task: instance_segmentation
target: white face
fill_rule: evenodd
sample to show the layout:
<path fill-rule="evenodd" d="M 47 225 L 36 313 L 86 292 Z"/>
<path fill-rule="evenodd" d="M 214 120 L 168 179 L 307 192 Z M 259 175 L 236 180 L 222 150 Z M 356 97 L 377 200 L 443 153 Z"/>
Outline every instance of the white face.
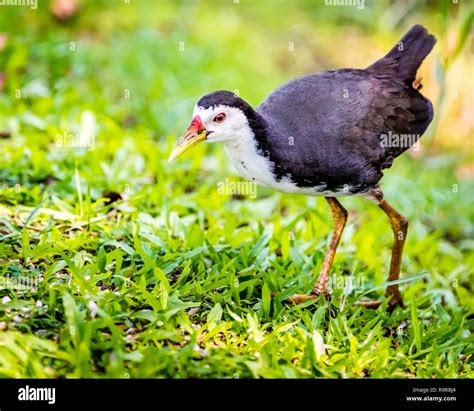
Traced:
<path fill-rule="evenodd" d="M 237 139 L 243 135 L 247 135 L 250 129 L 247 119 L 243 112 L 240 109 L 223 105 L 206 108 L 195 106 L 193 113 L 193 117 L 198 116 L 200 117 L 205 128 L 209 133 L 206 140 L 208 142 L 222 142 Z"/>

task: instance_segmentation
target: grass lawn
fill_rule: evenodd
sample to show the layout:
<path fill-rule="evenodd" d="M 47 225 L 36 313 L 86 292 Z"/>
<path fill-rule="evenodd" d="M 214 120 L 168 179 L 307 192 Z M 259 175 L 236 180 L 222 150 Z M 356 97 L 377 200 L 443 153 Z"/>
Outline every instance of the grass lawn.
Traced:
<path fill-rule="evenodd" d="M 230 167 L 221 146 L 200 145 L 171 165 L 166 160 L 170 149 L 188 125 L 195 102 L 202 95 L 217 89 L 238 90 L 242 97 L 256 105 L 279 84 L 298 75 L 334 67 L 365 67 L 385 52 L 413 22 L 425 23 L 436 35 L 441 27 L 435 10 L 415 9 L 406 23 L 387 29 L 377 27 L 373 21 L 383 17 L 383 6 L 366 7 L 361 17 L 352 10 L 313 6 L 304 0 L 289 9 L 276 1 L 252 5 L 159 1 L 112 6 L 107 2 L 87 3 L 73 21 L 60 25 L 50 17 L 48 10 L 1 9 L 0 23 L 0 109 L 0 377 L 167 377 L 290 378 L 294 377 L 447 378 L 473 378 L 474 281 L 474 194 L 472 132 L 446 97 L 432 132 L 423 137 L 422 149 L 399 158 L 381 182 L 387 199 L 411 222 L 402 265 L 402 292 L 406 306 L 388 314 L 383 306 L 375 311 L 355 306 L 355 300 L 382 297 L 389 266 L 392 233 L 386 216 L 373 204 L 362 198 L 341 199 L 350 216 L 333 267 L 331 301 L 320 299 L 295 306 L 282 303 L 290 294 L 311 290 L 322 263 L 332 229 L 331 215 L 324 199 L 277 193 L 260 187 L 256 198 L 218 191 L 219 183 L 241 181 Z M 438 109 L 438 84 L 453 78 L 439 70 L 444 41 L 429 58 L 424 69 L 424 90 Z M 454 77 L 469 67 L 462 53 Z M 472 84 L 458 90 L 468 100 Z M 336 29 L 345 23 L 345 32 Z"/>

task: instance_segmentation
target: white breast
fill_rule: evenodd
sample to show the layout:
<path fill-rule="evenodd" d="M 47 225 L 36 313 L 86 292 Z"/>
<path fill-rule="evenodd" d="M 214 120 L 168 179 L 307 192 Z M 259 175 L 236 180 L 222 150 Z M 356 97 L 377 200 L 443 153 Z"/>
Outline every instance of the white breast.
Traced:
<path fill-rule="evenodd" d="M 250 128 L 245 135 L 241 135 L 236 139 L 224 142 L 224 148 L 227 156 L 233 166 L 240 175 L 248 180 L 255 181 L 270 188 L 287 193 L 296 193 L 319 196 L 326 196 L 335 195 L 339 196 L 350 195 L 350 191 L 340 190 L 333 192 L 324 190 L 325 185 L 303 188 L 299 187 L 288 177 L 283 177 L 281 180 L 277 181 L 272 171 L 273 169 L 271 162 L 265 157 L 258 153 L 253 133 Z"/>
<path fill-rule="evenodd" d="M 223 143 L 224 147 L 227 156 L 236 171 L 244 178 L 260 183 L 269 187 L 273 187 L 275 180 L 271 171 L 272 169 L 271 164 L 268 159 L 258 154 L 254 139 L 240 138 Z"/>

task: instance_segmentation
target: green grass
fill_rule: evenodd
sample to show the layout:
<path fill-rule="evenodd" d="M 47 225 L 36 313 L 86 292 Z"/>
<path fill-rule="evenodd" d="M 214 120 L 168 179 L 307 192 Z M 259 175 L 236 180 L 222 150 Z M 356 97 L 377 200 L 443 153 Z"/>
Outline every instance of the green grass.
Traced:
<path fill-rule="evenodd" d="M 0 140 L 0 299 L 0 377 L 225 377 L 230 378 L 271 377 L 472 378 L 474 311 L 474 240 L 473 178 L 459 178 L 459 169 L 471 159 L 466 149 L 437 147 L 433 152 L 400 158 L 384 178 L 382 187 L 388 200 L 411 221 L 402 268 L 404 282 L 401 286 L 406 306 L 388 314 L 384 306 L 371 311 L 352 304 L 360 298 L 381 298 L 387 277 L 392 236 L 387 218 L 376 206 L 361 198 L 342 199 L 351 216 L 333 265 L 336 285 L 351 278 L 360 286 L 348 293 L 336 286 L 331 301 L 318 300 L 295 306 L 281 303 L 290 294 L 310 291 L 322 263 L 332 229 L 329 209 L 323 199 L 286 195 L 259 188 L 257 199 L 220 195 L 216 185 L 227 178 L 235 181 L 221 147 L 200 146 L 171 166 L 166 160 L 170 148 L 188 124 L 196 98 L 216 88 L 238 89 L 242 97 L 255 104 L 277 85 L 298 74 L 314 70 L 313 50 L 331 60 L 327 65 L 365 65 L 334 52 L 330 43 L 336 22 L 347 22 L 346 8 L 330 22 L 321 20 L 321 38 L 314 37 L 315 10 L 305 2 L 289 11 L 280 5 L 253 8 L 197 7 L 193 1 L 177 7 L 165 1 L 160 13 L 154 15 L 146 6 L 129 12 L 124 4 L 116 9 L 88 6 L 70 26 L 52 28 L 45 9 L 34 15 L 12 11 L 10 17 L 30 24 L 27 32 L 15 34 L 22 26 L 9 23 L 10 33 L 6 49 L 0 51 L 0 70 L 7 73 L 5 89 L 0 96 L 0 131 L 9 130 L 10 136 Z M 57 147 L 60 140 L 92 129 L 95 137 L 92 148 Z M 299 22 L 298 28 L 280 31 L 278 16 Z M 295 38 L 298 54 L 287 57 L 288 38 Z M 108 204 L 110 192 L 120 193 L 122 199 Z M 187 27 L 185 16 L 194 16 L 195 23 Z M 379 11 L 368 8 L 364 12 L 380 15 Z M 25 279 L 34 287 L 20 287 Z M 270 8 L 276 21 L 266 16 Z M 3 13 L 0 22 L 8 24 Z"/>

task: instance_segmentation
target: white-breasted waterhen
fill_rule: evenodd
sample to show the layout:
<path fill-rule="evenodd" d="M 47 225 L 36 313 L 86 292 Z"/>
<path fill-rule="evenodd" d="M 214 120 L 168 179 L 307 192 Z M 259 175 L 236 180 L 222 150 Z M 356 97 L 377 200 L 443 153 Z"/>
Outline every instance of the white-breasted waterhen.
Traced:
<path fill-rule="evenodd" d="M 420 93 L 416 74 L 419 67 L 436 43 L 436 39 L 423 26 L 417 25 L 410 29 L 387 55 L 365 69 L 342 69 L 304 76 L 288 82 L 277 89 L 255 110 L 240 97 L 229 91 L 216 91 L 201 98 L 195 107 L 191 124 L 168 158 L 172 161 L 192 146 L 202 141 L 223 143 L 228 158 L 243 177 L 280 191 L 325 197 L 330 207 L 335 226 L 331 241 L 315 286 L 310 294 L 298 294 L 289 299 L 297 303 L 328 293 L 329 272 L 347 217 L 347 213 L 336 197 L 359 194 L 377 203 L 390 220 L 394 236 L 388 281 L 398 281 L 408 222 L 384 198 L 379 183 L 383 175 L 382 170 L 391 166 L 394 159 L 415 143 L 425 131 L 433 118 L 432 103 Z M 386 295 L 390 298 L 388 307 L 403 306 L 402 297 L 397 284 L 386 287 Z M 364 303 L 367 307 L 378 307 L 380 301 Z"/>

